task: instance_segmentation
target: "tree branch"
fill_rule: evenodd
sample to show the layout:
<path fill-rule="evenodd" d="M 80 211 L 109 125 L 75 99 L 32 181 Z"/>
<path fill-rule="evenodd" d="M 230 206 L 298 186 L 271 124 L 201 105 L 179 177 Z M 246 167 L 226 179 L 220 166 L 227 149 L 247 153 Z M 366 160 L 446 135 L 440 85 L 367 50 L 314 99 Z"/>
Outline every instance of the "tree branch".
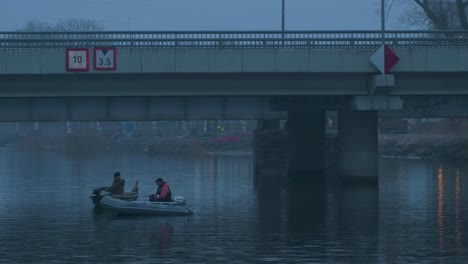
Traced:
<path fill-rule="evenodd" d="M 416 4 L 417 4 L 421 7 L 423 8 L 424 4 L 421 0 L 414 0 Z"/>
<path fill-rule="evenodd" d="M 468 3 L 468 2 L 463 2 L 463 0 L 456 0 L 457 10 L 457 11 L 461 26 L 463 29 L 468 30 L 468 23 L 466 11 L 465 9 Z"/>
<path fill-rule="evenodd" d="M 394 2 L 393 0 L 389 0 L 391 1 L 387 1 L 386 3 L 388 7 L 386 12 L 385 17 L 388 18 L 389 16 L 389 14 L 393 6 Z"/>
<path fill-rule="evenodd" d="M 429 0 L 414 0 L 415 3 L 421 7 L 426 14 L 427 16 L 438 29 L 448 29 L 448 26 L 445 20 L 444 20 L 440 17 L 431 9 Z"/>

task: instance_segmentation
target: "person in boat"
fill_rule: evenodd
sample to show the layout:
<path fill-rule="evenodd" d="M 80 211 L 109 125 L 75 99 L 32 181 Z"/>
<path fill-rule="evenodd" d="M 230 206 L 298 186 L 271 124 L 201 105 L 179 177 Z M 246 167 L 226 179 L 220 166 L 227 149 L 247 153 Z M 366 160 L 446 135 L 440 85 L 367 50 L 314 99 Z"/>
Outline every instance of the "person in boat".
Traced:
<path fill-rule="evenodd" d="M 120 172 L 115 172 L 114 175 L 114 177 L 112 185 L 110 187 L 106 187 L 104 190 L 111 193 L 113 195 L 119 195 L 124 194 L 124 192 L 125 180 L 121 178 Z"/>
<path fill-rule="evenodd" d="M 155 180 L 155 181 L 158 187 L 156 194 L 150 195 L 150 196 L 149 200 L 153 202 L 167 202 L 172 201 L 172 195 L 171 191 L 167 182 L 163 181 L 162 177 Z"/>

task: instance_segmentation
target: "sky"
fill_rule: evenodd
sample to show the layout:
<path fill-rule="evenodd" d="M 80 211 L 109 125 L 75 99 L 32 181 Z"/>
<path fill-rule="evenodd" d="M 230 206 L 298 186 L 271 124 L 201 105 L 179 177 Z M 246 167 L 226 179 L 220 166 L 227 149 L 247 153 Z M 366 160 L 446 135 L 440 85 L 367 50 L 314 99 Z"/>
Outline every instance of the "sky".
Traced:
<path fill-rule="evenodd" d="M 54 23 L 61 19 L 72 18 L 83 18 L 95 20 L 104 26 L 105 30 L 254 30 L 281 30 L 281 0 L 1 0 L 0 19 L 0 31 L 12 31 L 20 29 L 25 23 L 31 20 L 35 20 Z M 380 30 L 380 0 L 286 0 L 286 30 Z M 398 21 L 400 11 L 398 6 L 394 6 L 387 20 L 387 29 L 405 29 Z"/>

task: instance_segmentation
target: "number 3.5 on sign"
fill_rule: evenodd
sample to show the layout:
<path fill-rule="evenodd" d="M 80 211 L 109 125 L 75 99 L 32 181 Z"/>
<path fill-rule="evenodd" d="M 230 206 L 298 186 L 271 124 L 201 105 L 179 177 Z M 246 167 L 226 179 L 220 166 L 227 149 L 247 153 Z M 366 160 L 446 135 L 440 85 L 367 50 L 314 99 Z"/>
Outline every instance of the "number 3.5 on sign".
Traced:
<path fill-rule="evenodd" d="M 115 71 L 116 69 L 116 49 L 114 48 L 95 48 L 94 51 L 94 70 L 99 71 Z"/>

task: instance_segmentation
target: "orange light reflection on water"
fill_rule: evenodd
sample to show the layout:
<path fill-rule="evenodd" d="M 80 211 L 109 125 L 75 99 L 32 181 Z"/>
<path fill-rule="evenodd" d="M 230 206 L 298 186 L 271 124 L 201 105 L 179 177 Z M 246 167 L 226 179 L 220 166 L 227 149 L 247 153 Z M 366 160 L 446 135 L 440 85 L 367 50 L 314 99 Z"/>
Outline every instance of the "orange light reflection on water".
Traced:
<path fill-rule="evenodd" d="M 443 169 L 440 167 L 438 170 L 438 208 L 437 215 L 439 231 L 439 248 L 441 256 L 445 255 L 444 254 L 444 236 L 445 232 L 444 227 L 443 203 L 443 199 L 444 195 L 443 190 L 443 182 L 444 178 L 443 173 Z"/>
<path fill-rule="evenodd" d="M 458 168 L 456 171 L 455 193 L 455 240 L 457 252 L 458 257 L 459 256 L 463 253 L 461 253 L 462 249 L 462 242 L 461 238 L 462 236 L 461 219 L 460 212 L 461 204 L 460 200 L 461 196 L 460 192 L 461 188 L 461 176 L 460 171 Z"/>

